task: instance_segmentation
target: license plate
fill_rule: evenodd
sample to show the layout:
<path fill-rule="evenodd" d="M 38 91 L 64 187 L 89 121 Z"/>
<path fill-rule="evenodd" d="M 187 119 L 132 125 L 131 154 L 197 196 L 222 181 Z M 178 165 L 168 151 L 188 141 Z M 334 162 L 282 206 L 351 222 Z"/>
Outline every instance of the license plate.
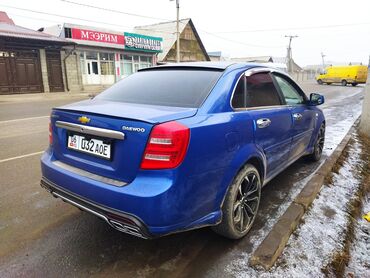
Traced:
<path fill-rule="evenodd" d="M 76 135 L 74 134 L 68 136 L 67 148 L 71 149 L 89 154 L 101 157 L 106 159 L 110 159 L 111 157 L 111 145 L 110 143 L 106 143 L 101 140 L 94 138 L 88 138 L 84 136 L 80 135 Z"/>

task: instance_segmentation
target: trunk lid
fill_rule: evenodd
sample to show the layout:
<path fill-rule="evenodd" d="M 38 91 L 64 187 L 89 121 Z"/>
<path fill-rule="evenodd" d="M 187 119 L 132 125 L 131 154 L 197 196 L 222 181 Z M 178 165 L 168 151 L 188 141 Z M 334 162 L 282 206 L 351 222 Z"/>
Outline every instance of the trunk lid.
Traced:
<path fill-rule="evenodd" d="M 152 127 L 156 124 L 193 116 L 197 113 L 197 108 L 184 108 L 157 106 L 123 103 L 98 100 L 88 100 L 60 107 L 53 109 L 51 120 L 53 132 L 53 143 L 52 148 L 55 159 L 64 163 L 101 176 L 130 183 L 136 176 L 140 166 L 144 152 Z M 79 135 L 89 139 L 91 138 L 100 140 L 110 145 L 111 158 L 108 159 L 71 149 L 67 147 L 68 139 L 72 135 Z M 83 134 L 75 130 L 71 130 L 64 127 L 56 127 L 61 123 L 74 124 L 85 127 L 89 127 L 124 133 L 124 139 L 110 138 L 88 134 Z M 78 121 L 81 116 L 87 117 L 90 121 L 84 124 Z"/>

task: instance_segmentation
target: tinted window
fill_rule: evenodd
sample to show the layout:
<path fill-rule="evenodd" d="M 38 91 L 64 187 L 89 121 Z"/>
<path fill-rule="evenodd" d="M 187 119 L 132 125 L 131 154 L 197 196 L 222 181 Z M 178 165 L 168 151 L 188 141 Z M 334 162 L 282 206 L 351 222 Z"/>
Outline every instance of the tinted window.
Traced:
<path fill-rule="evenodd" d="M 199 107 L 207 97 L 210 91 L 222 73 L 221 71 L 203 70 L 164 69 L 162 70 L 156 70 L 144 71 L 133 74 L 125 78 L 100 94 L 95 98 L 106 100 L 131 103 L 184 107 Z"/>
<path fill-rule="evenodd" d="M 298 104 L 302 104 L 304 101 L 303 97 L 299 94 L 295 88 L 286 80 L 283 78 L 279 76 L 275 76 L 277 82 L 285 99 L 286 103 L 286 104 L 291 105 Z"/>
<path fill-rule="evenodd" d="M 247 98 L 246 102 L 248 107 L 270 106 L 279 105 L 281 104 L 280 96 L 273 82 L 272 78 L 269 73 L 258 73 L 247 77 Z"/>
<path fill-rule="evenodd" d="M 236 86 L 233 97 L 232 102 L 232 107 L 235 108 L 245 108 L 246 106 L 245 100 L 246 102 L 245 95 L 245 81 L 246 79 L 244 73 L 243 75 L 239 80 L 237 85 Z"/>

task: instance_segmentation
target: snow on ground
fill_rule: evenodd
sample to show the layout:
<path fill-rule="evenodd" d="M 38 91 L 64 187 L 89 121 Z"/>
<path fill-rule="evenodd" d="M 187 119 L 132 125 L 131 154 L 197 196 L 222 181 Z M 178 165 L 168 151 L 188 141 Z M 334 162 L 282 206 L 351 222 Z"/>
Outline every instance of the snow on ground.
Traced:
<path fill-rule="evenodd" d="M 355 274 L 355 277 L 370 277 L 370 223 L 361 217 L 356 224 L 355 231 L 355 237 L 354 242 L 350 249 L 351 257 L 346 271 L 347 277 L 349 273 Z M 365 200 L 363 205 L 362 216 L 370 211 L 370 196 L 368 195 Z"/>
<path fill-rule="evenodd" d="M 362 108 L 362 102 L 355 103 L 355 105 L 338 110 L 334 107 L 328 107 L 322 108 L 327 121 L 325 141 L 325 145 L 323 154 L 329 156 L 334 151 L 336 147 L 347 133 L 353 124 L 361 114 Z M 338 121 L 335 120 L 342 117 L 342 120 Z M 335 125 L 330 123 L 335 122 Z"/>
<path fill-rule="evenodd" d="M 227 272 L 231 275 L 237 277 L 317 277 L 325 276 L 321 270 L 329 261 L 333 253 L 341 247 L 341 242 L 343 238 L 347 221 L 346 204 L 348 204 L 361 181 L 357 172 L 358 165 L 362 163 L 360 155 L 361 151 L 361 146 L 356 140 L 350 149 L 350 155 L 339 171 L 339 174 L 334 174 L 333 181 L 330 185 L 324 185 L 320 193 L 310 209 L 303 218 L 303 222 L 289 240 L 287 246 L 274 267 L 270 271 L 266 272 L 261 269 L 254 269 L 248 266 L 248 261 L 251 253 L 245 253 L 240 258 L 227 266 Z"/>

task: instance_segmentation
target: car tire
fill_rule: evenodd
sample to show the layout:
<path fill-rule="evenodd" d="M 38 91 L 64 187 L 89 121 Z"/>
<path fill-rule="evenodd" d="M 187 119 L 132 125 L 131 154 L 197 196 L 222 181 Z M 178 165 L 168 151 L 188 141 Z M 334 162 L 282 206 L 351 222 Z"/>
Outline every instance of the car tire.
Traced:
<path fill-rule="evenodd" d="M 325 127 L 324 123 L 322 124 L 321 125 L 315 141 L 314 148 L 313 152 L 309 155 L 306 157 L 311 161 L 312 161 L 316 162 L 320 160 L 322 155 L 325 139 Z"/>
<path fill-rule="evenodd" d="M 342 86 L 347 86 L 347 81 L 346 80 L 342 80 L 341 83 Z"/>
<path fill-rule="evenodd" d="M 232 239 L 239 239 L 245 236 L 251 228 L 256 217 L 259 206 L 261 194 L 261 182 L 260 175 L 256 167 L 250 164 L 246 164 L 239 172 L 228 189 L 225 199 L 222 206 L 222 221 L 216 226 L 212 227 L 213 231 L 225 237 Z"/>
<path fill-rule="evenodd" d="M 354 87 L 358 85 L 358 83 L 352 83 L 353 88 Z"/>
<path fill-rule="evenodd" d="M 321 85 L 323 84 L 323 81 L 320 79 L 318 79 L 317 82 L 320 86 Z"/>

